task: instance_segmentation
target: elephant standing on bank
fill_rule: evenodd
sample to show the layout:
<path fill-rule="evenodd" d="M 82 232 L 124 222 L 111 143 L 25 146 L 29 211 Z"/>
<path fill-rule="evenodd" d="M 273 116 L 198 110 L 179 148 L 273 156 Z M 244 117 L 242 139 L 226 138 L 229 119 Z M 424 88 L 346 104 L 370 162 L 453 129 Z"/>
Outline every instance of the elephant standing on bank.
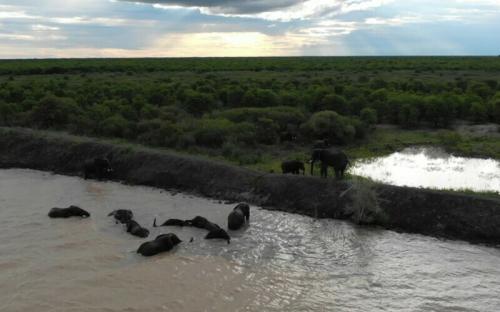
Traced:
<path fill-rule="evenodd" d="M 290 173 L 299 175 L 301 170 L 303 175 L 304 173 L 305 175 L 305 167 L 303 162 L 295 160 L 289 160 L 291 161 L 286 161 L 282 162 L 281 166 L 283 174 L 284 174 Z"/>
<path fill-rule="evenodd" d="M 336 149 L 315 149 L 312 154 L 311 165 L 311 175 L 313 175 L 313 168 L 316 161 L 321 161 L 321 177 L 327 177 L 327 171 L 329 166 L 332 166 L 334 169 L 336 178 L 343 178 L 346 168 L 349 163 L 349 161 L 346 155 L 343 151 Z"/>

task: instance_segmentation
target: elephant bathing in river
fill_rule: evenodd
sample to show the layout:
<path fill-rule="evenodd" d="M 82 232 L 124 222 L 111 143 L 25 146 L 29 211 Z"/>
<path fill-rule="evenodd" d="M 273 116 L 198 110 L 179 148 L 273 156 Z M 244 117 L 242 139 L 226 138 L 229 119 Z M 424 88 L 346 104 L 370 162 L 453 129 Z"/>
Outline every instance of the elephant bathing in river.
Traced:
<path fill-rule="evenodd" d="M 312 154 L 311 165 L 311 175 L 313 175 L 313 166 L 316 161 L 321 161 L 321 177 L 327 177 L 327 171 L 329 166 L 332 166 L 334 169 L 336 178 L 343 178 L 346 169 L 349 161 L 346 155 L 343 151 L 336 149 L 315 149 Z"/>

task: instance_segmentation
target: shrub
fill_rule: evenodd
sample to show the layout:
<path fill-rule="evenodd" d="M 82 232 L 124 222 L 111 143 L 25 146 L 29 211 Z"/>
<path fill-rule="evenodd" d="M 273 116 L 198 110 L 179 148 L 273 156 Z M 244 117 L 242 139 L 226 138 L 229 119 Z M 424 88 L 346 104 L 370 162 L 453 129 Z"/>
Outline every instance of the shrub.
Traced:
<path fill-rule="evenodd" d="M 202 116 L 204 113 L 209 112 L 216 108 L 216 101 L 212 95 L 191 90 L 186 91 L 184 96 L 185 98 L 182 104 L 182 106 L 186 111 L 195 116 Z"/>
<path fill-rule="evenodd" d="M 417 107 L 413 105 L 409 104 L 404 104 L 401 108 L 399 112 L 398 119 L 398 123 L 402 126 L 408 128 L 414 128 L 414 127 L 418 126 L 420 113 Z"/>
<path fill-rule="evenodd" d="M 216 148 L 221 147 L 226 140 L 227 140 L 234 128 L 234 123 L 226 119 L 203 119 L 198 122 L 198 124 L 194 130 L 194 136 L 196 144 L 207 147 Z"/>
<path fill-rule="evenodd" d="M 368 125 L 373 125 L 377 123 L 378 121 L 377 116 L 377 112 L 373 109 L 368 107 L 361 110 L 360 115 L 361 120 L 367 124 Z"/>
<path fill-rule="evenodd" d="M 72 115 L 78 115 L 82 112 L 75 101 L 69 98 L 61 98 L 49 94 L 42 99 L 32 110 L 32 120 L 35 125 L 44 128 L 55 128 L 62 129 L 68 124 Z"/>
<path fill-rule="evenodd" d="M 102 121 L 99 128 L 100 128 L 101 132 L 100 134 L 105 136 L 112 137 L 125 137 L 131 132 L 129 131 L 130 123 L 122 116 L 116 114 Z"/>
<path fill-rule="evenodd" d="M 169 121 L 164 121 L 157 119 L 152 120 L 148 120 L 142 121 L 137 126 L 139 134 L 137 138 L 141 143 L 145 143 L 150 145 L 159 146 L 163 146 L 168 147 L 176 145 L 181 132 L 175 124 Z"/>
<path fill-rule="evenodd" d="M 353 140 L 356 134 L 356 131 L 349 118 L 344 117 L 333 111 L 322 111 L 312 115 L 308 122 L 302 128 L 311 135 L 315 139 L 327 139 L 333 143 L 344 144 Z"/>
<path fill-rule="evenodd" d="M 488 118 L 487 109 L 485 105 L 479 102 L 473 102 L 471 106 L 470 111 L 473 121 L 478 122 L 483 122 L 487 121 Z"/>
<path fill-rule="evenodd" d="M 16 120 L 16 114 L 17 116 L 18 112 L 17 106 L 11 103 L 6 103 L 2 101 L 0 101 L 0 125 L 10 126 L 14 125 L 14 124 Z"/>

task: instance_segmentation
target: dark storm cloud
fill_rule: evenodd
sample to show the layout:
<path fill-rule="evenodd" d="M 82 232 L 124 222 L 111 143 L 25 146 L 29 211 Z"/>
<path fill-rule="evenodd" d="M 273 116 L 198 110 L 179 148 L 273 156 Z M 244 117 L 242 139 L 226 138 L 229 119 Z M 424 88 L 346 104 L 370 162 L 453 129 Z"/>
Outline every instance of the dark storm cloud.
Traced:
<path fill-rule="evenodd" d="M 234 14 L 252 14 L 273 11 L 283 9 L 306 1 L 304 0 L 121 0 L 124 1 L 136 2 L 167 5 L 173 5 L 187 7 L 199 7 L 208 8 L 219 13 Z"/>

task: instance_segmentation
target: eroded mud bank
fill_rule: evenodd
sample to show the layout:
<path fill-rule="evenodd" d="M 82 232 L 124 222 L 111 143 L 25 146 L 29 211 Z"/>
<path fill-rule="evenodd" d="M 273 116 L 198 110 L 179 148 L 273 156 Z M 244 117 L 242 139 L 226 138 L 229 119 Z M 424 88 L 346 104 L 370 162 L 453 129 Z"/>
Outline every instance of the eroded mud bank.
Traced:
<path fill-rule="evenodd" d="M 128 183 L 191 192 L 224 200 L 245 201 L 271 209 L 303 214 L 313 217 L 347 219 L 362 215 L 362 222 L 402 231 L 493 244 L 500 244 L 500 198 L 488 197 L 377 184 L 362 188 L 376 195 L 359 198 L 360 193 L 352 182 L 340 182 L 312 177 L 267 174 L 191 156 L 124 145 L 105 143 L 89 139 L 55 134 L 40 133 L 25 129 L 11 129 L 1 128 L 0 133 L 0 168 L 26 168 L 49 171 L 69 175 L 80 175 L 84 160 L 113 152 L 113 166 L 116 172 L 114 179 Z M 370 210 L 371 205 L 380 207 L 376 212 Z M 363 203 L 374 198 L 376 202 Z"/>

